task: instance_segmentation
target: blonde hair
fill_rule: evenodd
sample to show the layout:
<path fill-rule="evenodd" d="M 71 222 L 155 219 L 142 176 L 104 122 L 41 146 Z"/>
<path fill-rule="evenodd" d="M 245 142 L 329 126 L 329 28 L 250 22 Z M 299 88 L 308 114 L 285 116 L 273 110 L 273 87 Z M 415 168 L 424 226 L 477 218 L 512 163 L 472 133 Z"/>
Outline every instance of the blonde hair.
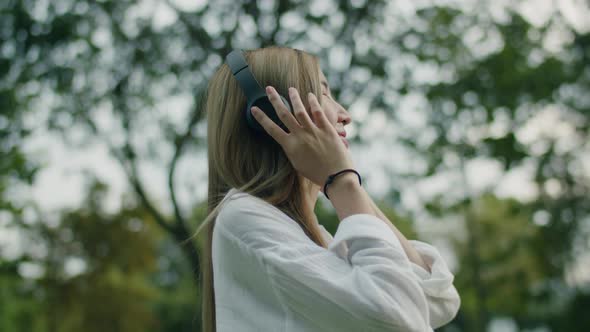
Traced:
<path fill-rule="evenodd" d="M 247 125 L 245 115 L 246 97 L 225 62 L 219 67 L 210 80 L 206 92 L 205 108 L 208 124 L 207 134 L 208 146 L 208 187 L 207 216 L 195 232 L 194 237 L 206 226 L 206 238 L 202 249 L 200 275 L 201 289 L 202 331 L 207 332 L 215 332 L 215 301 L 213 284 L 212 245 L 212 238 L 215 219 L 221 207 L 221 200 L 232 187 L 260 198 L 278 208 L 298 223 L 313 242 L 327 248 L 313 211 L 306 211 L 302 193 L 309 190 L 312 183 L 298 175 L 279 144 L 269 136 L 255 135 Z M 321 97 L 318 57 L 299 50 L 285 47 L 273 46 L 244 52 L 245 57 L 255 77 L 262 87 L 271 85 L 282 95 L 288 99 L 288 88 L 292 86 L 298 90 L 307 109 L 309 107 L 306 96 L 309 91 Z"/>

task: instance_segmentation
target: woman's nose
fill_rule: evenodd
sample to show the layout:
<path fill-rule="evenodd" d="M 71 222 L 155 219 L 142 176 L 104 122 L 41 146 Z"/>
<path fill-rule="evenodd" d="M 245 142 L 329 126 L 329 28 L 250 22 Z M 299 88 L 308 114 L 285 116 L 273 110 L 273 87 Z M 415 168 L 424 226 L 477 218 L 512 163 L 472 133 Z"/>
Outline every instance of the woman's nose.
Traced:
<path fill-rule="evenodd" d="M 347 110 L 339 104 L 338 103 L 339 111 L 339 122 L 343 122 L 343 125 L 346 125 L 350 123 L 351 122 L 351 118 Z"/>

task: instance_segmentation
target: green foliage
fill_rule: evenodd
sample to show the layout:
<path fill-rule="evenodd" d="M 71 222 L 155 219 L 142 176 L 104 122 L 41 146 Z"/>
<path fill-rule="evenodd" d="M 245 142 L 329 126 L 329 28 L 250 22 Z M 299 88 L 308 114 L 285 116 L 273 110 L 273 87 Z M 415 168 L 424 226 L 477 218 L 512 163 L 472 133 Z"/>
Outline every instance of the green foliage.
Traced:
<path fill-rule="evenodd" d="M 452 9 L 428 8 L 420 13 L 427 21 L 434 36 L 426 37 L 435 49 L 448 49 L 456 74 L 452 80 L 422 86 L 432 108 L 428 125 L 436 130 L 437 136 L 433 143 L 425 147 L 417 145 L 413 136 L 403 140 L 407 146 L 425 156 L 428 162 L 427 173 L 416 174 L 416 178 L 433 175 L 440 171 L 456 170 L 465 174 L 465 163 L 474 157 L 498 160 L 507 173 L 525 164 L 534 165 L 534 180 L 539 190 L 538 197 L 528 204 L 521 203 L 523 212 L 514 209 L 516 202 L 496 202 L 490 197 L 467 197 L 454 202 L 445 195 L 437 195 L 424 206 L 436 217 L 452 216 L 461 217 L 466 221 L 466 240 L 455 247 L 462 265 L 456 275 L 463 302 L 462 310 L 470 323 L 468 330 L 484 330 L 489 321 L 496 316 L 512 317 L 520 328 L 533 328 L 549 326 L 556 331 L 576 331 L 582 326 L 572 322 L 568 329 L 558 325 L 559 317 L 571 309 L 562 303 L 574 300 L 568 294 L 577 292 L 563 279 L 564 271 L 578 257 L 572 253 L 589 248 L 586 243 L 575 249 L 574 243 L 583 243 L 588 234 L 583 225 L 590 212 L 587 198 L 590 188 L 585 176 L 567 165 L 575 165 L 585 147 L 556 150 L 557 139 L 546 133 L 534 142 L 525 142 L 516 132 L 544 107 L 551 106 L 559 110 L 559 119 L 575 130 L 579 142 L 589 142 L 589 104 L 582 92 L 589 87 L 588 34 L 580 34 L 573 30 L 571 43 L 558 53 L 548 52 L 543 45 L 543 39 L 550 26 L 534 27 L 517 13 L 510 13 L 510 18 L 501 23 L 485 21 L 480 24 L 476 19 Z M 460 25 L 466 31 L 477 31 L 487 38 L 497 32 L 502 46 L 484 55 L 478 55 L 478 50 L 467 47 L 456 30 L 448 27 Z M 423 59 L 436 59 L 425 46 L 415 51 Z M 494 123 L 506 123 L 506 130 L 499 134 L 488 131 Z M 454 169 L 443 162 L 446 156 L 454 156 L 460 161 Z M 560 188 L 559 194 L 552 194 L 546 185 L 551 182 Z M 464 179 L 460 184 L 469 195 L 470 184 Z M 473 212 L 473 208 L 480 205 L 486 207 L 484 212 Z M 468 131 L 477 129 L 483 134 L 468 136 Z M 541 216 L 543 220 L 542 227 L 532 222 Z M 562 22 L 557 15 L 554 22 Z M 494 192 L 494 184 L 487 191 Z M 538 146 L 547 146 L 539 152 Z"/>
<path fill-rule="evenodd" d="M 467 193 L 467 198 L 447 191 L 424 203 L 424 209 L 439 220 L 453 218 L 465 221 L 463 232 L 444 235 L 453 239 L 459 265 L 455 280 L 464 303 L 458 318 L 444 330 L 484 331 L 489 321 L 498 316 L 511 317 L 522 330 L 548 326 L 553 331 L 578 331 L 587 324 L 583 310 L 588 304 L 588 292 L 565 283 L 563 275 L 580 250 L 588 249 L 585 222 L 589 216 L 589 185 L 579 157 L 588 151 L 590 103 L 586 92 L 590 90 L 590 34 L 572 30 L 558 13 L 544 26 L 534 26 L 510 8 L 499 22 L 481 4 L 471 13 L 449 5 L 418 8 L 409 22 L 405 14 L 390 10 L 386 1 L 336 1 L 337 6 L 324 13 L 305 3 L 277 1 L 271 10 L 256 2 L 243 1 L 227 8 L 212 1 L 194 12 L 174 7 L 175 1 L 166 2 L 178 19 L 160 28 L 150 16 L 131 20 L 140 11 L 134 1 L 54 1 L 44 2 L 8 0 L 0 3 L 0 226 L 19 231 L 30 246 L 21 257 L 0 258 L 0 331 L 180 331 L 198 326 L 200 316 L 195 274 L 199 269 L 198 251 L 204 238 L 185 242 L 206 214 L 205 202 L 192 202 L 190 216 L 185 216 L 172 194 L 173 215 L 166 215 L 153 203 L 138 175 L 138 162 L 149 160 L 168 170 L 169 192 L 175 193 L 175 168 L 184 153 L 199 152 L 205 139 L 196 128 L 205 123 L 201 106 L 204 83 L 223 57 L 233 47 L 251 48 L 279 44 L 305 49 L 328 61 L 323 67 L 336 99 L 350 105 L 360 97 L 369 98 L 370 111 L 382 111 L 399 125 L 393 144 L 402 144 L 427 163 L 397 176 L 404 181 L 417 181 L 448 171 L 459 172 L 462 179 L 451 189 Z M 39 210 L 33 222 L 23 216 L 28 204 L 6 194 L 16 182 L 34 184 L 39 161 L 23 152 L 23 141 L 42 126 L 62 135 L 67 144 L 83 146 L 96 139 L 104 142 L 126 172 L 135 200 L 113 213 L 104 212 L 105 185 L 89 186 L 83 205 L 71 211 L 61 211 L 56 219 Z M 474 157 L 498 161 L 506 172 L 532 164 L 538 196 L 528 203 L 495 197 L 493 184 L 484 194 L 470 193 L 465 164 Z M 529 143 L 516 132 L 546 106 L 558 108 L 560 119 L 573 128 L 575 143 L 568 144 L 549 134 Z M 405 129 L 396 111 L 402 97 L 411 92 L 423 94 L 429 104 L 425 107 L 426 127 Z M 419 238 L 413 227 L 414 214 L 403 211 L 399 189 L 393 188 L 389 198 L 378 205 L 408 239 Z M 192 105 L 180 126 L 162 111 L 159 102 L 178 94 L 192 96 Z M 543 43 L 553 24 L 562 24 L 570 40 L 560 52 L 547 51 Z M 333 235 L 339 222 L 336 215 L 320 203 L 314 209 L 321 224 Z M 441 69 L 433 80 L 415 81 L 412 77 L 420 63 Z M 331 64 L 334 50 L 350 55 L 350 64 L 344 70 Z M 288 27 L 288 16 L 301 17 L 306 27 Z M 105 128 L 100 120 L 106 109 L 116 124 Z M 146 135 L 146 124 L 156 123 L 161 135 Z M 42 276 L 27 276 L 25 266 L 42 268 Z M 72 139 L 71 128 L 82 129 L 88 137 Z M 66 273 L 66 265 L 85 267 L 73 275 Z M 219 30 L 206 23 L 212 16 L 219 21 Z M 40 111 L 47 111 L 48 120 L 36 121 Z M 500 124 L 506 128 L 495 133 L 491 128 Z M 442 79 L 444 69 L 451 72 L 450 79 Z M 355 120 L 361 134 L 365 122 Z M 350 138 L 360 144 L 362 134 Z M 237 25 L 234 10 L 241 15 Z M 237 36 L 251 33 L 247 40 Z M 332 39 L 330 47 L 321 40 Z"/>
<path fill-rule="evenodd" d="M 29 281 L 23 279 L 17 272 L 18 263 L 0 260 L 0 309 L 0 330 L 5 331 L 30 331 L 43 332 L 48 331 L 48 326 L 46 318 L 38 314 L 44 309 L 43 304 L 38 301 L 38 290 L 34 289 L 34 284 Z"/>
<path fill-rule="evenodd" d="M 543 266 L 548 263 L 536 255 L 534 241 L 539 235 L 539 226 L 533 224 L 530 209 L 514 200 L 502 200 L 488 194 L 474 200 L 470 206 L 465 206 L 466 228 L 471 230 L 467 238 L 454 240 L 457 252 L 462 254 L 458 259 L 463 262 L 469 262 L 473 257 L 473 249 L 477 252 L 478 263 L 480 267 L 479 276 L 481 285 L 490 293 L 486 293 L 486 302 L 489 310 L 500 316 L 519 317 L 526 316 L 531 308 L 537 304 L 533 300 L 533 287 L 544 280 Z M 473 265 L 462 265 L 456 276 L 457 284 L 462 290 L 463 310 L 473 315 L 477 302 L 474 298 L 478 296 L 472 272 Z M 510 297 L 510 301 L 505 300 Z"/>
<path fill-rule="evenodd" d="M 63 212 L 58 225 L 49 226 L 40 219 L 27 228 L 27 239 L 36 245 L 32 252 L 13 263 L 2 262 L 15 267 L 6 270 L 6 277 L 14 287 L 2 286 L 2 302 L 16 299 L 3 314 L 2 324 L 14 326 L 9 331 L 84 331 L 145 331 L 154 329 L 158 320 L 153 314 L 152 304 L 159 299 L 160 292 L 150 280 L 150 275 L 156 272 L 157 240 L 159 236 L 150 224 L 143 221 L 149 219 L 142 210 L 134 207 L 123 209 L 115 214 L 106 214 L 102 205 L 106 189 L 103 184 L 95 183 L 89 190 L 88 196 L 80 208 L 76 210 Z M 42 274 L 36 277 L 23 277 L 16 267 L 25 263 L 32 264 L 42 269 Z M 35 250 L 46 250 L 45 256 L 34 257 Z"/>
<path fill-rule="evenodd" d="M 418 238 L 413 222 L 409 217 L 401 216 L 391 207 L 384 203 L 376 202 L 377 206 L 390 221 L 406 238 L 410 240 Z M 333 237 L 336 232 L 340 221 L 334 210 L 325 206 L 322 201 L 318 201 L 315 207 L 314 212 L 318 219 L 318 221 Z"/>

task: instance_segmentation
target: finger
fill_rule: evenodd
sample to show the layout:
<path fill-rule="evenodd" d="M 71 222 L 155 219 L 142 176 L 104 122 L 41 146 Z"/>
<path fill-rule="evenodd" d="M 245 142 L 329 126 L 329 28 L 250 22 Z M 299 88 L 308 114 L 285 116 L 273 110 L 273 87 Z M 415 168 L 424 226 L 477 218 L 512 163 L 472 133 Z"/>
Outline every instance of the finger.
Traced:
<path fill-rule="evenodd" d="M 307 128 L 312 127 L 313 123 L 306 111 L 299 94 L 296 88 L 291 87 L 289 90 L 289 94 L 291 102 L 293 106 L 295 116 L 298 121 L 302 127 Z"/>
<path fill-rule="evenodd" d="M 267 94 L 270 101 L 277 113 L 277 115 L 283 124 L 288 128 L 291 133 L 301 128 L 300 124 L 298 123 L 296 118 L 291 113 L 287 108 L 280 97 L 277 91 L 271 86 L 267 86 L 266 89 Z"/>
<path fill-rule="evenodd" d="M 327 118 L 326 118 L 322 108 L 314 94 L 310 92 L 309 94 L 308 92 L 308 99 L 313 117 L 317 127 L 322 128 L 326 128 L 331 125 L 328 122 Z"/>
<path fill-rule="evenodd" d="M 269 135 L 276 141 L 282 146 L 289 134 L 288 134 L 271 119 L 261 110 L 258 107 L 254 106 L 251 108 L 252 114 L 255 118 Z"/>

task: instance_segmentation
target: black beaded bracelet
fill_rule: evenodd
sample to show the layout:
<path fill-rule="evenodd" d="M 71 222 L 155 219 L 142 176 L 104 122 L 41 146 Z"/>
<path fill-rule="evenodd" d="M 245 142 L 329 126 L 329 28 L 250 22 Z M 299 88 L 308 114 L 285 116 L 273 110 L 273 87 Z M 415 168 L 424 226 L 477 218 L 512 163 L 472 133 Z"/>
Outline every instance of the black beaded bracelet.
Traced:
<path fill-rule="evenodd" d="M 329 200 L 329 197 L 327 193 L 327 186 L 333 182 L 336 176 L 337 176 L 345 172 L 352 172 L 356 173 L 359 179 L 359 184 L 362 185 L 362 182 L 360 174 L 355 170 L 353 169 L 345 169 L 329 176 L 324 186 L 324 187 L 323 191 L 325 195 Z"/>

